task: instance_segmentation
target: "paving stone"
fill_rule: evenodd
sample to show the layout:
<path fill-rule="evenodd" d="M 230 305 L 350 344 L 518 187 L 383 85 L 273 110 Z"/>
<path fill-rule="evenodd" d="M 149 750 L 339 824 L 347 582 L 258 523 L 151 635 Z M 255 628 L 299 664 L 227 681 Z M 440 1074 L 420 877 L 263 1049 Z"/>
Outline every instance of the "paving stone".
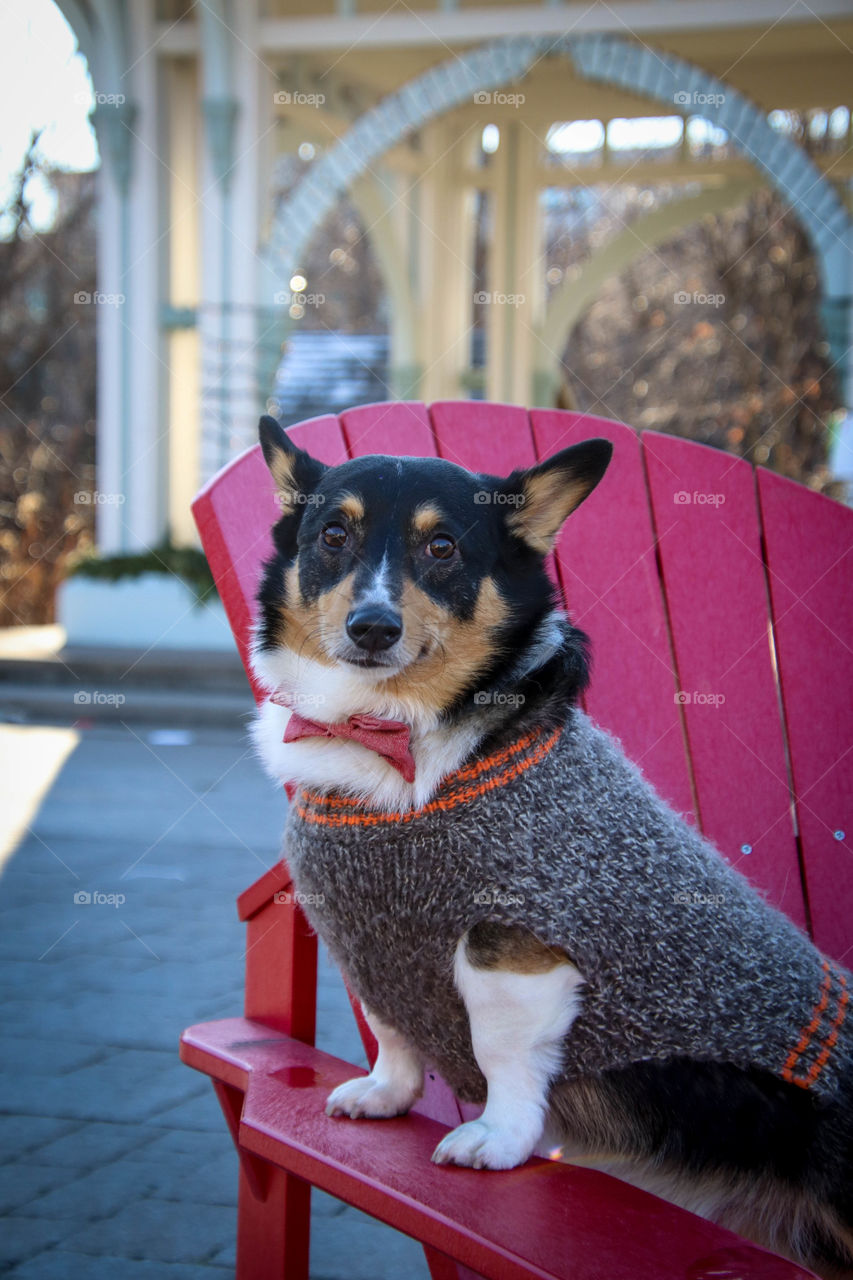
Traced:
<path fill-rule="evenodd" d="M 27 1260 L 50 1246 L 62 1241 L 74 1228 L 74 1224 L 57 1220 L 45 1221 L 8 1216 L 4 1218 L 0 1234 L 0 1271 L 17 1263 Z"/>
<path fill-rule="evenodd" d="M 0 1156 L 4 1159 L 17 1159 L 67 1135 L 77 1132 L 80 1127 L 79 1122 L 63 1119 L 23 1114 L 0 1115 Z"/>
<path fill-rule="evenodd" d="M 128 1206 L 110 1219 L 89 1226 L 67 1238 L 66 1247 L 74 1251 L 95 1256 L 107 1255 L 148 1261 L 203 1263 L 220 1251 L 233 1239 L 236 1228 L 235 1218 L 217 1206 L 181 1203 L 152 1199 L 146 1199 Z"/>
<path fill-rule="evenodd" d="M 77 1171 L 66 1169 L 53 1169 L 54 1176 L 59 1178 L 59 1184 L 45 1194 L 30 1199 L 16 1209 L 16 1217 L 57 1220 L 70 1218 L 76 1230 L 85 1223 L 99 1220 L 114 1215 L 130 1203 L 154 1190 L 140 1174 L 141 1166 L 119 1162 L 103 1166 L 82 1176 Z"/>
<path fill-rule="evenodd" d="M 154 1132 L 145 1126 L 135 1124 L 84 1122 L 78 1129 L 39 1148 L 38 1157 L 40 1163 L 86 1171 L 112 1162 L 120 1158 L 128 1160 L 138 1157 L 144 1159 L 157 1140 Z"/>
<path fill-rule="evenodd" d="M 129 1261 L 122 1256 L 97 1258 L 89 1255 L 61 1250 L 50 1250 L 9 1272 L 11 1280 L 222 1280 L 230 1274 L 227 1268 L 212 1265 L 172 1264 L 161 1262 Z"/>
<path fill-rule="evenodd" d="M 62 1171 L 39 1164 L 19 1162 L 0 1167 L 0 1215 L 5 1214 L 22 1206 L 53 1190 L 65 1177 Z"/>
<path fill-rule="evenodd" d="M 405 1276 L 407 1280 L 426 1280 L 429 1274 L 422 1248 L 418 1243 L 350 1206 L 346 1206 L 344 1213 L 333 1219 L 320 1216 L 312 1220 L 310 1273 L 313 1280 L 394 1280 Z"/>
<path fill-rule="evenodd" d="M 109 1058 L 114 1051 L 108 1046 L 53 1039 L 20 1038 L 4 1035 L 2 1045 L 2 1061 L 4 1070 L 22 1072 L 32 1075 L 54 1077 Z"/>

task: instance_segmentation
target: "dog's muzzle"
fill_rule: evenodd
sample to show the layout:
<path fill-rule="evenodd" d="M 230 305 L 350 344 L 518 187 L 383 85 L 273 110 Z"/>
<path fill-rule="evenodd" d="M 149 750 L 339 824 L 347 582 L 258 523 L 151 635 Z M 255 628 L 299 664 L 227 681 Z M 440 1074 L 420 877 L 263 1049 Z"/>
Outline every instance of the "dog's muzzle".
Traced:
<path fill-rule="evenodd" d="M 369 655 L 387 651 L 401 638 L 403 630 L 403 623 L 400 615 L 386 606 L 364 605 L 351 611 L 346 620 L 346 631 L 349 638 L 359 649 Z"/>

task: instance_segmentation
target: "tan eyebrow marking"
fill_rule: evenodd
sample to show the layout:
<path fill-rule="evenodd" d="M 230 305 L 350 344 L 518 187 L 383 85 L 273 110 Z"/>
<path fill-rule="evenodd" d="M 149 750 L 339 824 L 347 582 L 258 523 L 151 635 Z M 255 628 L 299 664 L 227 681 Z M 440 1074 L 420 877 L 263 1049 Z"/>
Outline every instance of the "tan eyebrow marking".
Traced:
<path fill-rule="evenodd" d="M 419 533 L 423 535 L 427 534 L 443 520 L 443 513 L 431 502 L 426 502 L 418 506 L 413 513 L 412 522 L 414 529 Z"/>
<path fill-rule="evenodd" d="M 349 519 L 356 522 L 364 519 L 365 513 L 365 509 L 363 501 L 356 495 L 351 493 L 346 493 L 342 498 L 338 505 L 341 512 Z"/>

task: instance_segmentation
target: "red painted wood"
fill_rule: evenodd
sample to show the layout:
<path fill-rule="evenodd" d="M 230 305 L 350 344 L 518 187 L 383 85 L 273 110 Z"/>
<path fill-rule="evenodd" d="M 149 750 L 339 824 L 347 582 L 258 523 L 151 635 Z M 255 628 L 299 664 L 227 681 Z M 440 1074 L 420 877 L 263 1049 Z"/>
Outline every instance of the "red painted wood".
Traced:
<path fill-rule="evenodd" d="M 796 844 L 791 820 L 782 723 L 768 637 L 769 606 L 762 555 L 754 473 L 747 461 L 671 436 L 644 433 L 643 438 L 673 638 L 694 777 L 703 829 L 733 864 L 766 892 L 770 900 L 802 926 L 806 923 Z"/>
<path fill-rule="evenodd" d="M 440 456 L 474 471 L 501 476 L 517 468 L 534 465 L 536 458 L 527 410 L 521 407 L 474 401 L 447 401 L 431 404 L 429 411 Z"/>
<path fill-rule="evenodd" d="M 292 882 L 291 874 L 285 860 L 280 860 L 237 897 L 238 918 L 244 923 L 268 904 L 276 892 L 288 889 Z"/>
<path fill-rule="evenodd" d="M 599 417 L 535 409 L 530 413 L 537 450 L 542 458 L 588 438 L 603 437 L 614 443 L 613 458 L 599 486 L 569 519 L 558 542 L 556 554 L 568 610 L 573 621 L 591 636 L 594 672 L 585 705 L 591 716 L 620 739 L 627 753 L 662 794 L 678 811 L 694 817 L 689 766 L 680 711 L 673 698 L 677 689 L 664 599 L 655 554 L 655 537 L 639 440 L 632 428 Z"/>
<path fill-rule="evenodd" d="M 762 469 L 758 476 L 781 688 L 784 704 L 801 845 L 814 938 L 820 947 L 849 966 L 853 952 L 853 738 L 851 731 L 851 690 L 853 686 L 853 510 Z"/>
<path fill-rule="evenodd" d="M 258 1199 L 249 1184 L 245 1168 L 241 1163 L 238 1190 L 237 1251 L 236 1280 L 308 1280 L 309 1271 L 310 1217 L 310 1184 L 299 1178 L 271 1165 L 264 1199 Z"/>
<path fill-rule="evenodd" d="M 729 1232 L 603 1174 L 546 1160 L 532 1160 L 520 1169 L 501 1173 L 434 1166 L 428 1157 L 447 1129 L 416 1111 L 395 1120 L 350 1122 L 325 1116 L 322 1106 L 330 1089 L 353 1074 L 349 1064 L 239 1018 L 188 1029 L 182 1041 L 183 1061 L 247 1091 L 239 1134 L 242 1147 L 388 1223 L 494 1280 L 555 1277 L 564 1280 L 709 1280 L 726 1262 L 742 1280 L 804 1280 L 811 1273 L 744 1243 Z"/>
<path fill-rule="evenodd" d="M 247 929 L 245 994 L 244 1007 L 245 1015 L 307 1042 L 314 1043 L 316 1011 L 317 940 L 290 888 L 274 893 L 268 904 L 249 919 Z"/>
<path fill-rule="evenodd" d="M 287 428 L 287 434 L 300 447 L 322 462 L 330 466 L 338 465 L 348 459 L 346 444 L 339 421 L 334 415 L 324 415 L 299 423 Z"/>
<path fill-rule="evenodd" d="M 422 456 L 435 456 L 436 448 L 428 412 L 421 402 L 384 402 L 356 407 L 340 415 L 350 457 L 358 457 L 371 454 Z"/>

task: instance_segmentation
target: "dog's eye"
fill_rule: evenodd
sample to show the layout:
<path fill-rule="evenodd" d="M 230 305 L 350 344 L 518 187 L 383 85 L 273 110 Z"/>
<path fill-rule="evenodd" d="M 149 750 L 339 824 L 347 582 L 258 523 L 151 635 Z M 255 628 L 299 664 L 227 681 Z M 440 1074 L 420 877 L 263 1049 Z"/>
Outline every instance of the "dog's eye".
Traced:
<path fill-rule="evenodd" d="M 346 543 L 347 537 L 347 532 L 343 526 L 334 522 L 325 526 L 322 532 L 322 539 L 325 545 L 332 548 L 340 548 Z"/>
<path fill-rule="evenodd" d="M 427 545 L 426 551 L 431 557 L 442 560 L 447 560 L 452 556 L 456 548 L 456 544 L 451 538 L 444 536 L 436 536 Z"/>

